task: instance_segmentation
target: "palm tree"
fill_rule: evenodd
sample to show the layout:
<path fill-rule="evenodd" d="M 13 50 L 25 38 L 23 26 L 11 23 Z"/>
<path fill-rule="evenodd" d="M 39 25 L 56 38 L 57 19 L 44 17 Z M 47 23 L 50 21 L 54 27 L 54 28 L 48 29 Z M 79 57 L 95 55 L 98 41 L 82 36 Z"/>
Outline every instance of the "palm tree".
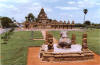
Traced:
<path fill-rule="evenodd" d="M 88 10 L 86 9 L 83 10 L 84 14 L 84 23 L 85 21 L 85 15 L 87 14 Z"/>
<path fill-rule="evenodd" d="M 26 15 L 25 18 L 27 22 L 28 17 Z"/>
<path fill-rule="evenodd" d="M 29 21 L 31 22 L 35 21 L 35 16 L 31 13 L 29 13 L 28 16 Z"/>
<path fill-rule="evenodd" d="M 34 22 L 35 20 L 35 16 L 31 13 L 29 13 L 28 16 L 28 21 L 30 22 Z M 33 40 L 33 38 L 34 33 L 31 27 L 31 34 Z"/>

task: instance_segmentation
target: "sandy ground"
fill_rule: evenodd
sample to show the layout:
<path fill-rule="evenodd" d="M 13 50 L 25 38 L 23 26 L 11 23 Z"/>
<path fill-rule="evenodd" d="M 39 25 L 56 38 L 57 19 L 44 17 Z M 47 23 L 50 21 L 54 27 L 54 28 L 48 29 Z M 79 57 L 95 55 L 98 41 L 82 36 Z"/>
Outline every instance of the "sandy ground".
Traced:
<path fill-rule="evenodd" d="M 46 31 L 45 30 L 41 30 L 44 40 L 45 40 L 46 36 Z"/>
<path fill-rule="evenodd" d="M 93 60 L 81 61 L 76 61 L 70 62 L 72 61 L 62 62 L 44 62 L 40 60 L 39 55 L 40 47 L 29 47 L 28 50 L 27 63 L 27 65 L 100 65 L 100 56 L 95 54 L 95 56 Z"/>

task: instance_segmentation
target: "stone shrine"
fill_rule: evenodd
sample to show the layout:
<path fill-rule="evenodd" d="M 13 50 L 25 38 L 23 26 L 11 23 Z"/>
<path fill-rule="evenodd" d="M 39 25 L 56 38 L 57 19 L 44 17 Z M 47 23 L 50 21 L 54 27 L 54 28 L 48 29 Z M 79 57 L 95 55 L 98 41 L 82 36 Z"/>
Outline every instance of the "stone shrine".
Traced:
<path fill-rule="evenodd" d="M 67 61 L 78 61 L 89 60 L 94 58 L 94 53 L 88 49 L 87 42 L 87 35 L 88 34 L 84 33 L 82 38 L 83 40 L 82 41 L 82 45 L 78 44 L 76 44 L 75 39 L 76 41 L 76 37 L 75 34 L 72 34 L 72 39 L 71 40 L 67 37 L 66 33 L 67 34 L 64 30 L 62 33 L 61 31 L 61 37 L 58 43 L 58 44 L 53 43 L 53 36 L 47 32 L 46 35 L 47 36 L 46 39 L 47 37 L 45 44 L 42 45 L 40 51 L 40 59 L 43 61 L 52 61 L 56 62 Z"/>

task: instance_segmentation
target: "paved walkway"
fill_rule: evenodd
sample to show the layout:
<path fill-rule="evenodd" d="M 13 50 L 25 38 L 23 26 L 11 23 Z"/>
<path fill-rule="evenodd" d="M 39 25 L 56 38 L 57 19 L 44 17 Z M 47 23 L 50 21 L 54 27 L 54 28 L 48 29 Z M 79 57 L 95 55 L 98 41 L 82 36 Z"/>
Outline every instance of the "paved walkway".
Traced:
<path fill-rule="evenodd" d="M 44 39 L 45 41 L 46 35 L 46 31 L 48 30 L 43 30 L 41 31 Z M 58 43 L 58 42 L 53 36 L 53 43 Z"/>
<path fill-rule="evenodd" d="M 65 62 L 45 62 L 41 61 L 39 57 L 40 47 L 29 47 L 28 50 L 27 63 L 27 65 L 100 65 L 100 56 L 95 54 L 95 56 L 93 60 L 83 61 L 77 61 L 69 62 L 71 61 Z"/>
<path fill-rule="evenodd" d="M 83 31 L 85 29 L 17 29 L 17 27 L 15 31 L 44 31 L 42 30 L 49 31 L 56 31 L 54 30 L 58 31 L 56 30 L 60 31 L 62 30 L 69 31 Z"/>
<path fill-rule="evenodd" d="M 45 40 L 46 36 L 46 31 L 42 30 L 41 29 L 41 34 L 42 32 L 43 39 L 33 39 L 36 40 Z"/>
<path fill-rule="evenodd" d="M 44 41 L 46 38 L 46 31 L 45 30 L 41 30 L 43 37 Z"/>
<path fill-rule="evenodd" d="M 10 28 L 5 28 L 7 29 L 0 29 L 0 34 L 1 34 L 10 30 Z"/>

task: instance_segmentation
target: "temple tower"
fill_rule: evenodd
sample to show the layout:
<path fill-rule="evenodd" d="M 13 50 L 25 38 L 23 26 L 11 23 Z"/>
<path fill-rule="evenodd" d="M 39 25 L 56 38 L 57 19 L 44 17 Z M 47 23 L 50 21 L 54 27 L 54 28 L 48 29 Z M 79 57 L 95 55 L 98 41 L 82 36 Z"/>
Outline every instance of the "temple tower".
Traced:
<path fill-rule="evenodd" d="M 48 18 L 46 13 L 45 12 L 43 8 L 42 8 L 38 16 L 37 21 L 38 22 L 44 24 L 46 24 L 48 22 Z"/>
<path fill-rule="evenodd" d="M 47 15 L 44 10 L 43 8 L 42 8 L 38 16 L 38 19 L 47 19 Z"/>

